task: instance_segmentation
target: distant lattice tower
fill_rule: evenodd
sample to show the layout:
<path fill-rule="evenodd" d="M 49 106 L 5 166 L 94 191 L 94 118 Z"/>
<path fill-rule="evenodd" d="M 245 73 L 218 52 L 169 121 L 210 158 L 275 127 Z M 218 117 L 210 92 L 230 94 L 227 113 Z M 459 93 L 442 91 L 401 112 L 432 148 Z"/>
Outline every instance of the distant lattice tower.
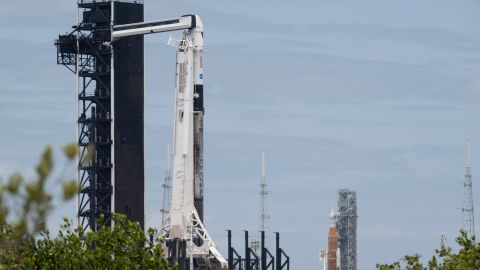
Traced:
<path fill-rule="evenodd" d="M 167 143 L 166 148 L 166 159 L 164 171 L 165 175 L 164 176 L 164 181 L 162 185 L 163 191 L 163 202 L 161 211 L 162 215 L 162 228 L 165 224 L 166 218 L 170 210 L 171 206 L 171 197 L 172 181 L 171 164 L 170 143 Z"/>
<path fill-rule="evenodd" d="M 261 187 L 260 194 L 260 216 L 258 228 L 258 231 L 262 231 L 267 232 L 268 228 L 268 221 L 270 217 L 267 213 L 267 199 L 268 193 L 266 179 L 266 163 L 265 152 L 263 149 L 261 159 L 262 168 L 260 182 L 260 189 Z M 251 242 L 251 247 L 255 253 L 260 250 L 260 243 L 259 238 L 257 235 Z"/>
<path fill-rule="evenodd" d="M 338 208 L 336 217 L 336 226 L 340 257 L 339 259 L 340 263 L 340 270 L 357 270 L 357 199 L 356 192 L 346 189 L 340 189 L 338 192 L 339 197 L 338 202 Z"/>
<path fill-rule="evenodd" d="M 469 138 L 466 143 L 466 160 L 464 190 L 464 205 L 462 209 L 463 216 L 462 221 L 463 228 L 466 230 L 469 236 L 475 236 L 474 210 L 473 197 L 471 173 L 471 143 Z"/>
<path fill-rule="evenodd" d="M 268 193 L 267 189 L 266 176 L 266 166 L 265 155 L 265 151 L 262 150 L 262 166 L 261 185 L 260 183 L 261 189 L 260 193 L 261 199 L 261 204 L 260 225 L 260 231 L 267 231 L 269 216 L 267 213 L 267 199 Z"/>

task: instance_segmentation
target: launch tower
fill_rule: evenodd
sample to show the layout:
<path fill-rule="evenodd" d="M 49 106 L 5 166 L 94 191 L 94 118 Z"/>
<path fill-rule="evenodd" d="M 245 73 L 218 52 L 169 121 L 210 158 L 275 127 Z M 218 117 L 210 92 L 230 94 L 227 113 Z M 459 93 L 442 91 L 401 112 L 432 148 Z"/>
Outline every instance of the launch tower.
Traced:
<path fill-rule="evenodd" d="M 57 63 L 65 66 L 75 73 L 77 78 L 78 116 L 77 142 L 79 146 L 78 171 L 78 178 L 80 190 L 78 201 L 78 224 L 84 229 L 96 230 L 101 224 L 97 224 L 98 217 L 103 214 L 106 224 L 110 224 L 112 212 L 126 214 L 128 218 L 144 225 L 144 43 L 143 36 L 126 37 L 111 44 L 112 26 L 116 24 L 128 24 L 138 22 L 143 22 L 144 16 L 143 0 L 112 0 L 106 1 L 78 0 L 78 23 L 70 34 L 60 35 L 55 42 L 57 49 Z"/>
<path fill-rule="evenodd" d="M 340 189 L 338 192 L 339 197 L 336 223 L 336 227 L 338 240 L 338 245 L 340 252 L 340 270 L 357 270 L 357 201 L 356 192 L 346 189 Z"/>

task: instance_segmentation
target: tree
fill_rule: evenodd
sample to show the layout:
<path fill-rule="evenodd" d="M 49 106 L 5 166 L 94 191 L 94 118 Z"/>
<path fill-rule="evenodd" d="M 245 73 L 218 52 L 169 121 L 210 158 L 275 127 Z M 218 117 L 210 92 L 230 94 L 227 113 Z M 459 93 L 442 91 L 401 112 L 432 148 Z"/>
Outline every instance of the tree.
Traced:
<path fill-rule="evenodd" d="M 456 243 L 460 246 L 459 252 L 454 252 L 450 247 L 442 248 L 438 250 L 435 250 L 435 255 L 428 261 L 425 267 L 420 261 L 421 256 L 418 254 L 411 256 L 405 256 L 399 261 L 395 262 L 392 264 L 377 264 L 376 268 L 379 270 L 476 270 L 480 269 L 480 244 L 475 242 L 475 237 L 469 237 L 465 231 L 461 229 L 460 234 L 456 239 Z"/>
<path fill-rule="evenodd" d="M 138 223 L 130 221 L 123 215 L 113 215 L 113 226 L 103 226 L 96 232 L 89 232 L 82 234 L 82 229 L 73 227 L 71 220 L 64 218 L 64 223 L 56 236 L 52 237 L 46 227 L 46 222 L 48 215 L 53 208 L 52 203 L 53 194 L 49 192 L 46 186 L 54 167 L 52 147 L 47 147 L 43 152 L 36 170 L 37 174 L 36 178 L 27 182 L 20 173 L 15 173 L 4 182 L 0 178 L 0 269 L 162 269 L 169 270 L 178 268 L 170 266 L 163 253 L 162 239 L 156 230 L 151 228 L 148 231 L 148 239 Z M 67 201 L 73 198 L 78 190 L 77 182 L 73 181 L 62 181 L 63 187 L 63 200 Z M 78 148 L 74 145 L 68 145 L 63 150 L 69 165 L 73 164 Z"/>

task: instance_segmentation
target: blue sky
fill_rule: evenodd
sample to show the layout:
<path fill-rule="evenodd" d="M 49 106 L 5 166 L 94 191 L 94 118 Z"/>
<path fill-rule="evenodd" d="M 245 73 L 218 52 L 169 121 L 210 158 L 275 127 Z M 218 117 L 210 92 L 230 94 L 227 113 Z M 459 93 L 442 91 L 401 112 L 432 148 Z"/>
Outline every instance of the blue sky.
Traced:
<path fill-rule="evenodd" d="M 375 263 L 392 261 L 405 254 L 420 253 L 428 258 L 439 245 L 441 233 L 445 231 L 450 245 L 461 224 L 461 209 L 463 200 L 464 144 L 466 138 L 472 138 L 474 192 L 479 195 L 480 186 L 476 181 L 480 165 L 479 121 L 480 83 L 480 3 L 472 0 L 447 1 L 313 0 L 291 1 L 161 1 L 145 0 L 146 20 L 176 17 L 182 14 L 197 13 L 204 19 L 206 46 L 206 158 L 206 226 L 225 255 L 226 228 L 233 229 L 237 248 L 242 248 L 242 229 L 255 230 L 258 222 L 259 200 L 260 149 L 267 151 L 267 176 L 270 193 L 268 204 L 271 231 L 281 231 L 283 245 L 292 258 L 292 269 L 321 269 L 317 252 L 326 246 L 329 210 L 339 188 L 349 188 L 358 191 L 358 269 L 374 269 Z M 30 174 L 40 152 L 47 143 L 58 147 L 75 139 L 75 77 L 64 68 L 56 65 L 53 40 L 58 34 L 67 32 L 76 21 L 75 1 L 34 1 L 20 0 L 3 2 L 0 11 L 0 175 L 5 176 L 17 169 Z M 146 37 L 146 143 L 147 225 L 159 225 L 162 194 L 161 185 L 166 141 L 171 141 L 175 51 L 165 45 L 170 34 Z M 75 204 L 59 204 L 48 225 L 55 230 L 62 215 L 74 216 Z"/>

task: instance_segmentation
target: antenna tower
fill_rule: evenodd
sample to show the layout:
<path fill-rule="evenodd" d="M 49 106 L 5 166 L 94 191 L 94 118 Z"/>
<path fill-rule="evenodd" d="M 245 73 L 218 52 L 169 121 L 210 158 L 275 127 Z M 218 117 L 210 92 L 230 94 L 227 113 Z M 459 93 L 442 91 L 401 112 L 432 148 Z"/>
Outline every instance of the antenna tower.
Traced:
<path fill-rule="evenodd" d="M 466 143 L 466 160 L 464 190 L 464 206 L 462 209 L 463 216 L 462 221 L 464 229 L 465 229 L 470 237 L 475 236 L 474 212 L 473 199 L 472 183 L 471 174 L 471 143 L 469 138 Z"/>
<path fill-rule="evenodd" d="M 267 209 L 266 205 L 268 192 L 267 189 L 266 177 L 265 152 L 266 151 L 262 150 L 262 165 L 260 183 L 261 190 L 259 194 L 260 194 L 261 201 L 260 214 L 260 219 L 258 231 L 260 232 L 262 231 L 266 232 L 268 226 L 268 222 L 269 216 L 267 213 Z M 254 237 L 251 242 L 251 248 L 253 249 L 256 254 L 260 249 L 260 242 L 258 239 L 258 237 Z"/>
<path fill-rule="evenodd" d="M 259 231 L 265 231 L 267 230 L 269 215 L 268 216 L 266 207 L 268 191 L 267 192 L 266 173 L 265 156 L 265 152 L 266 151 L 262 150 L 262 168 L 261 183 L 260 185 L 261 189 L 260 193 L 261 199 L 261 207 L 260 222 L 260 226 Z"/>
<path fill-rule="evenodd" d="M 165 224 L 166 218 L 170 210 L 171 206 L 171 197 L 172 179 L 171 170 L 170 147 L 170 143 L 167 143 L 166 148 L 166 159 L 164 171 L 164 183 L 162 184 L 163 192 L 163 202 L 161 211 L 162 215 L 162 226 L 166 225 Z"/>

